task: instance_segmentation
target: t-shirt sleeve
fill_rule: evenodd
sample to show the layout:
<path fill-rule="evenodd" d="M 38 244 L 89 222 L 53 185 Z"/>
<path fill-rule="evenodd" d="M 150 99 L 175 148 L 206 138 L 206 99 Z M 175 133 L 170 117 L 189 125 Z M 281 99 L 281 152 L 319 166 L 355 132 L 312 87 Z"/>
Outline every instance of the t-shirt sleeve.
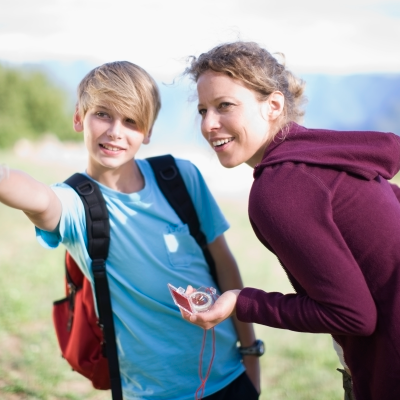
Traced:
<path fill-rule="evenodd" d="M 229 228 L 229 224 L 223 214 L 216 201 L 210 191 L 203 177 L 197 167 L 189 161 L 180 159 L 176 159 L 177 164 L 190 195 L 199 218 L 201 229 L 205 235 L 208 243 L 212 242 Z"/>
<path fill-rule="evenodd" d="M 61 243 L 68 247 L 73 247 L 77 240 L 79 238 L 85 241 L 86 239 L 81 235 L 85 228 L 85 224 L 84 207 L 79 197 L 74 190 L 64 183 L 52 185 L 52 189 L 60 200 L 62 205 L 62 211 L 60 220 L 56 230 L 52 232 L 45 231 L 35 227 L 37 240 L 43 247 L 53 249 L 58 247 Z"/>

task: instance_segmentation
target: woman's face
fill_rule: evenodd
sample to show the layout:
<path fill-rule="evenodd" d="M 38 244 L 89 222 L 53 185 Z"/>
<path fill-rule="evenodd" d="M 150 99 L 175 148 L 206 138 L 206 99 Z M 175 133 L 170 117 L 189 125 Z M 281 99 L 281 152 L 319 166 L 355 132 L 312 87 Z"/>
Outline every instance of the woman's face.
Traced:
<path fill-rule="evenodd" d="M 209 70 L 202 74 L 198 79 L 197 86 L 199 100 L 198 109 L 202 119 L 201 124 L 201 130 L 204 137 L 215 151 L 222 165 L 229 168 L 245 163 L 253 167 L 261 161 L 265 150 L 272 137 L 272 127 L 274 120 L 271 116 L 271 104 L 270 97 L 265 101 L 258 100 L 256 93 L 243 85 L 240 81 L 233 79 L 226 75 Z"/>

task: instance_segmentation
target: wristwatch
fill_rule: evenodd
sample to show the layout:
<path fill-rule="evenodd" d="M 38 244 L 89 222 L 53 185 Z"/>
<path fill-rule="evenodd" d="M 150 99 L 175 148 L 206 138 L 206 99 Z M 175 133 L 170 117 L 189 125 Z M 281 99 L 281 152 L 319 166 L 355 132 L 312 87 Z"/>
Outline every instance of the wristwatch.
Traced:
<path fill-rule="evenodd" d="M 261 340 L 256 340 L 251 346 L 247 347 L 238 347 L 239 351 L 242 355 L 250 355 L 259 357 L 263 355 L 264 353 L 264 342 Z"/>

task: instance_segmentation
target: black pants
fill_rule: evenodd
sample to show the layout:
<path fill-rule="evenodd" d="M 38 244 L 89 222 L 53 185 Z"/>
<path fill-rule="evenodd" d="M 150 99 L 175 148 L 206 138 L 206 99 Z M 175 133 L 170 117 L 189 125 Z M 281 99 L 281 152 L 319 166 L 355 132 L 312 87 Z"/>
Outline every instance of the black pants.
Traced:
<path fill-rule="evenodd" d="M 245 372 L 242 374 L 223 389 L 209 396 L 203 398 L 203 400 L 256 400 L 260 397 L 257 391 Z"/>

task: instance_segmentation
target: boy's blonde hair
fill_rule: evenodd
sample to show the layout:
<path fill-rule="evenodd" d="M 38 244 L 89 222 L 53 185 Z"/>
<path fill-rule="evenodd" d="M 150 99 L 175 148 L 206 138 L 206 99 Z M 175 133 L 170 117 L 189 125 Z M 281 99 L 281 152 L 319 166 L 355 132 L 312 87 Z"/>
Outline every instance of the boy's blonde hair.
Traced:
<path fill-rule="evenodd" d="M 161 106 L 160 94 L 156 83 L 152 77 L 142 68 L 137 65 L 127 61 L 117 61 L 104 64 L 92 70 L 83 78 L 78 87 L 77 94 L 78 98 L 77 107 L 79 115 L 83 118 L 89 109 L 96 106 L 104 106 L 113 109 L 122 115 L 133 119 L 142 133 L 148 134 L 156 119 Z"/>

